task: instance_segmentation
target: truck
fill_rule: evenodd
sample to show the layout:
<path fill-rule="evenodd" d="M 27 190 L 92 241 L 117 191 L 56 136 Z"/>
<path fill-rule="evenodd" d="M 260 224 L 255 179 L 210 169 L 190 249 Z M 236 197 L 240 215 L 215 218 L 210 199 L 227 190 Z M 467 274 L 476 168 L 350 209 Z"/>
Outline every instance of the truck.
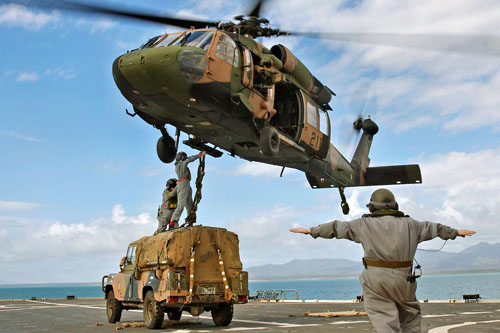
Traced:
<path fill-rule="evenodd" d="M 248 303 L 248 273 L 242 270 L 242 265 L 239 254 L 239 240 L 236 234 L 223 228 L 196 225 L 172 230 L 152 236 L 146 236 L 130 243 L 125 256 L 120 260 L 120 273 L 104 275 L 102 279 L 102 288 L 106 301 L 107 318 L 110 323 L 115 323 L 120 321 L 123 310 L 142 309 L 146 327 L 152 329 L 161 327 L 166 312 L 169 320 L 180 320 L 183 311 L 189 312 L 192 316 L 197 316 L 209 310 L 216 326 L 228 326 L 232 320 L 234 304 Z"/>

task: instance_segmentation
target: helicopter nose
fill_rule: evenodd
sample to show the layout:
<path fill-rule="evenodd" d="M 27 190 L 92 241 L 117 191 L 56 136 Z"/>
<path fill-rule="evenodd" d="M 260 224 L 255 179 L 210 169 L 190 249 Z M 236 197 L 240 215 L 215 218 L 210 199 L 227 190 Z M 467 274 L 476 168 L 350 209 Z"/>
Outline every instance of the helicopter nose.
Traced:
<path fill-rule="evenodd" d="M 165 93 L 175 96 L 177 90 L 182 89 L 183 79 L 176 61 L 178 50 L 177 48 L 162 47 L 157 48 L 138 50 L 127 53 L 117 58 L 113 63 L 112 69 L 115 82 L 122 93 L 132 104 L 139 104 L 141 99 L 145 95 L 151 95 L 161 93 Z"/>

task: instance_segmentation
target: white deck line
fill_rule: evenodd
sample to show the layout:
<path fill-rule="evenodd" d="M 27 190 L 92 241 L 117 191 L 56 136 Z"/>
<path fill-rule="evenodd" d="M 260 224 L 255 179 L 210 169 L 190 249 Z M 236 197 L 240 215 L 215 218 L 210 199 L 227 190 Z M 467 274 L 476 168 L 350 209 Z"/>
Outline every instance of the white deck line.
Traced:
<path fill-rule="evenodd" d="M 447 333 L 451 329 L 459 327 L 470 326 L 479 324 L 484 323 L 494 323 L 499 322 L 500 324 L 500 320 L 490 320 L 486 321 L 470 322 L 465 322 L 461 324 L 457 324 L 444 326 L 440 327 L 434 328 L 428 331 L 428 333 Z"/>

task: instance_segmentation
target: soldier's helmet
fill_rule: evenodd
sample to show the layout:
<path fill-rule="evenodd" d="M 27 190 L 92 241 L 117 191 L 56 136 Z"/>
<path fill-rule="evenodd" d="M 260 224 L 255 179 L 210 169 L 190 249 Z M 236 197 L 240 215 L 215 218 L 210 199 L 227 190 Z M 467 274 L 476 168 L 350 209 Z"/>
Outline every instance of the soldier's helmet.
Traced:
<path fill-rule="evenodd" d="M 178 162 L 186 159 L 187 158 L 187 154 L 186 153 L 181 151 L 182 152 L 177 153 L 175 158 L 176 162 Z"/>
<path fill-rule="evenodd" d="M 166 184 L 167 189 L 174 188 L 176 186 L 177 180 L 178 179 L 172 178 L 168 180 Z"/>
<path fill-rule="evenodd" d="M 370 201 L 366 206 L 373 209 L 371 210 L 378 210 L 385 209 L 398 210 L 398 205 L 392 192 L 384 188 L 382 188 L 374 191 L 371 196 Z"/>

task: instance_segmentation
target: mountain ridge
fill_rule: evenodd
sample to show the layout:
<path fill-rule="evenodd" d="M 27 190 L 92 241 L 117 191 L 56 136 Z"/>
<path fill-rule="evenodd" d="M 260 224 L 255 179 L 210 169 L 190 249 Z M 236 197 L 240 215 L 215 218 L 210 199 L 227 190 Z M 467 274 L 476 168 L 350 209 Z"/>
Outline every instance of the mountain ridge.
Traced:
<path fill-rule="evenodd" d="M 286 263 L 282 264 L 268 264 L 257 266 L 248 267 L 246 270 L 248 271 L 250 280 L 281 280 L 304 279 L 331 278 L 353 276 L 357 276 L 362 272 L 363 268 L 361 260 L 357 261 L 347 259 L 316 258 L 312 259 L 293 259 Z M 416 260 L 422 267 L 424 274 L 429 273 L 454 273 L 463 272 L 500 270 L 500 243 L 491 243 L 481 242 L 457 253 L 445 252 L 430 252 L 418 251 L 415 256 Z"/>

